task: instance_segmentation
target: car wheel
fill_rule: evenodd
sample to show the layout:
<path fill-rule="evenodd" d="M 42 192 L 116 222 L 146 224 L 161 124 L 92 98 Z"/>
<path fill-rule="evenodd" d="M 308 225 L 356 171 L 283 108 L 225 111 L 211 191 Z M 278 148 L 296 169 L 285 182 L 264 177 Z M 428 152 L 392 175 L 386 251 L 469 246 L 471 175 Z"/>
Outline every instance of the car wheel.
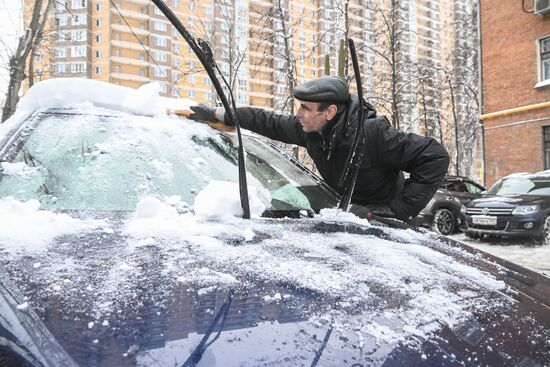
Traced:
<path fill-rule="evenodd" d="M 450 210 L 445 208 L 441 208 L 436 211 L 434 217 L 434 221 L 433 226 L 435 231 L 443 235 L 448 235 L 453 234 L 455 230 L 456 222 L 453 214 Z"/>
<path fill-rule="evenodd" d="M 550 245 L 550 216 L 547 216 L 544 221 L 541 235 L 537 238 L 535 239 L 535 243 L 542 245 Z"/>

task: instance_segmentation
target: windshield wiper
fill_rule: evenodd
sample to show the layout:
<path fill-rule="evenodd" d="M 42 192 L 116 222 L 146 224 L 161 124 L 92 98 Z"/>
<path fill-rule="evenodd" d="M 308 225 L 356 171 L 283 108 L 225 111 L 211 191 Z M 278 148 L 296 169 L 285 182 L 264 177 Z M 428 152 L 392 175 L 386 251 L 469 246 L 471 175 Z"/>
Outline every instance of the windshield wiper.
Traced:
<path fill-rule="evenodd" d="M 338 182 L 338 186 L 344 187 L 344 193 L 337 208 L 347 211 L 351 200 L 357 178 L 358 172 L 361 164 L 363 153 L 362 149 L 358 151 L 359 142 L 361 136 L 361 147 L 364 142 L 363 126 L 364 104 L 360 71 L 354 42 L 350 37 L 348 43 L 354 71 L 357 88 L 358 101 L 357 128 L 353 143 L 344 167 L 343 173 Z"/>
<path fill-rule="evenodd" d="M 181 22 L 162 0 L 152 0 L 154 3 L 186 41 L 200 61 L 212 82 L 212 83 L 225 110 L 225 114 L 228 118 L 231 124 L 236 127 L 238 142 L 239 183 L 240 198 L 243 211 L 243 218 L 250 219 L 250 210 L 247 185 L 243 146 L 240 125 L 236 117 L 236 107 L 234 98 L 232 98 L 232 106 L 229 104 L 222 87 L 216 75 L 215 69 L 217 69 L 212 51 L 206 41 L 199 39 L 198 43 Z M 228 86 L 229 93 L 231 94 L 231 90 Z"/>
<path fill-rule="evenodd" d="M 202 339 L 195 349 L 183 364 L 182 367 L 194 367 L 201 360 L 202 356 L 206 349 L 218 339 L 220 335 L 226 320 L 232 302 L 234 290 L 232 289 L 228 293 L 227 301 L 222 304 L 215 317 Z M 218 331 L 215 337 L 208 343 L 208 340 L 216 327 L 219 323 Z"/>
<path fill-rule="evenodd" d="M 311 367 L 312 367 L 316 366 L 326 346 L 333 330 L 332 323 L 325 335 L 324 339 L 318 351 L 316 351 L 316 355 L 313 361 L 312 362 Z"/>

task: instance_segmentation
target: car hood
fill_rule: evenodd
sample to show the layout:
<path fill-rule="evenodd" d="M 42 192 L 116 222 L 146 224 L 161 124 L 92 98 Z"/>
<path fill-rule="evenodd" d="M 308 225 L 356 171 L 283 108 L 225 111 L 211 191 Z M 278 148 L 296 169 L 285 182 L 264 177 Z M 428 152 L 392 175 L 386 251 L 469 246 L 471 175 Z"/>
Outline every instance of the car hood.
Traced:
<path fill-rule="evenodd" d="M 484 195 L 483 197 L 475 199 L 471 201 L 466 205 L 469 207 L 489 207 L 508 208 L 512 208 L 521 205 L 528 205 L 539 204 L 545 201 L 550 201 L 550 198 L 547 196 L 525 195 L 502 196 L 492 195 Z"/>
<path fill-rule="evenodd" d="M 498 364 L 508 358 L 519 361 L 525 358 L 542 363 L 550 357 L 547 348 L 550 319 L 545 306 L 517 293 L 503 277 L 507 270 L 490 259 L 429 233 L 378 226 L 345 214 L 298 220 L 279 219 L 233 220 L 226 222 L 199 222 L 179 214 L 169 222 L 155 218 L 134 218 L 130 212 L 100 214 L 72 213 L 74 220 L 96 221 L 97 226 L 58 236 L 42 246 L 3 244 L 2 262 L 11 280 L 22 293 L 19 303 L 28 305 L 15 312 L 36 313 L 75 364 L 86 366 L 180 365 L 194 355 L 208 333 L 215 342 L 197 353 L 202 356 L 198 365 L 213 366 L 313 364 L 324 365 L 352 365 L 357 362 L 372 365 L 403 365 L 444 364 L 448 359 Z"/>

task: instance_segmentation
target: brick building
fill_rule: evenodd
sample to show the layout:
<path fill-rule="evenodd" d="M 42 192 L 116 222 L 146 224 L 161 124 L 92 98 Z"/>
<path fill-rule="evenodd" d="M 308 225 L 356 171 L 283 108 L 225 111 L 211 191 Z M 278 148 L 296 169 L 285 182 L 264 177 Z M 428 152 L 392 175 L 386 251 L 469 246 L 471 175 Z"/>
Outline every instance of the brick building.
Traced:
<path fill-rule="evenodd" d="M 480 0 L 483 104 L 481 119 L 484 127 L 484 141 L 485 183 L 488 187 L 503 176 L 516 172 L 532 172 L 550 168 L 550 14 L 538 15 L 533 12 L 534 0 L 526 0 L 522 9 L 522 1 Z"/>

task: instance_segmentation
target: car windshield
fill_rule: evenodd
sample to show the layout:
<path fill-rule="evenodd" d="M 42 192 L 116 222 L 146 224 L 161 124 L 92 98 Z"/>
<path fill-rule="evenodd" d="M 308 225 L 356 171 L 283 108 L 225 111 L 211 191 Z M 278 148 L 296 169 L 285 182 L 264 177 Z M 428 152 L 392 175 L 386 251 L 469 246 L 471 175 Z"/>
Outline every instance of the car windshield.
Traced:
<path fill-rule="evenodd" d="M 0 197 L 11 196 L 19 200 L 37 199 L 45 209 L 133 210 L 141 198 L 150 195 L 162 198 L 177 196 L 185 203 L 192 204 L 197 193 L 213 180 L 238 182 L 237 151 L 231 137 L 219 134 L 204 125 L 173 118 L 155 118 L 127 115 L 114 115 L 110 116 L 63 113 L 43 113 L 35 117 L 27 135 L 23 134 L 2 159 L 2 174 L 0 178 Z M 253 138 L 244 136 L 248 184 L 269 192 L 264 199 L 267 209 L 272 211 L 317 210 L 336 205 L 335 199 L 325 187 L 273 148 Z"/>
<path fill-rule="evenodd" d="M 512 195 L 539 195 L 550 196 L 550 179 L 548 178 L 513 177 L 505 178 L 499 181 L 488 190 L 486 194 L 507 196 Z"/>

